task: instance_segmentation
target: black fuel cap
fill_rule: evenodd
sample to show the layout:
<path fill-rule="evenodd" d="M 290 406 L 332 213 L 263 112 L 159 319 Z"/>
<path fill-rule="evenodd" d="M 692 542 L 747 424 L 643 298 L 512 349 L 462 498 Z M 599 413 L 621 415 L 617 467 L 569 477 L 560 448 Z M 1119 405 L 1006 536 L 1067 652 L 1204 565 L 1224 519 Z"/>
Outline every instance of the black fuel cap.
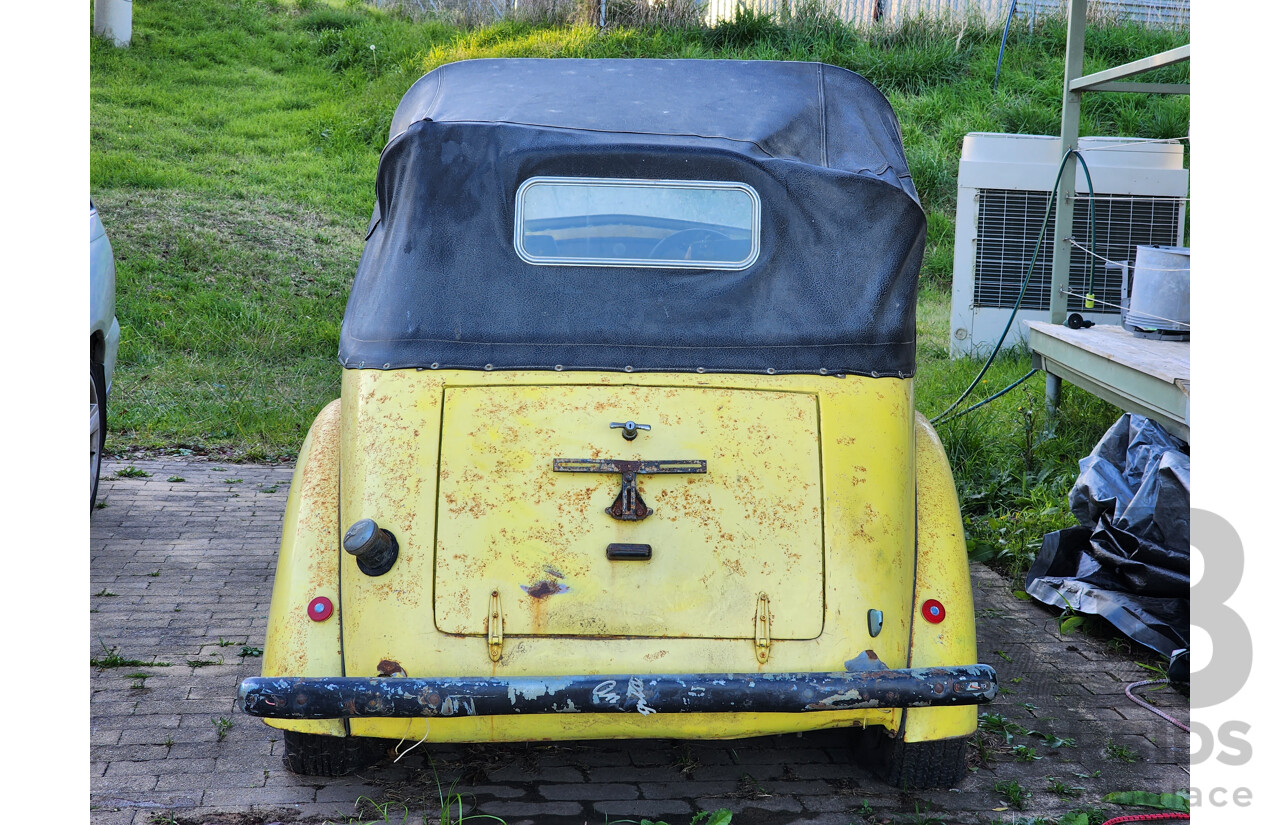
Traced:
<path fill-rule="evenodd" d="M 363 573 L 372 576 L 379 576 L 388 572 L 394 564 L 398 556 L 398 544 L 393 534 L 377 525 L 373 519 L 361 519 L 350 526 L 343 539 L 343 548 L 356 558 L 358 566 Z"/>

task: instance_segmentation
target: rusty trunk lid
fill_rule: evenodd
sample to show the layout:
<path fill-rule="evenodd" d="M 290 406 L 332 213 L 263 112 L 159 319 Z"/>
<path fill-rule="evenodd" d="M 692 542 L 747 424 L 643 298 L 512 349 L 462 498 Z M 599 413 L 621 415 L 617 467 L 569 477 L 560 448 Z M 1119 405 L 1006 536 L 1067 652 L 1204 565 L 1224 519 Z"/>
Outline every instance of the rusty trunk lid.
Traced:
<path fill-rule="evenodd" d="M 762 594 L 767 596 L 772 639 L 813 639 L 823 631 L 824 549 L 818 398 L 813 393 L 715 387 L 563 385 L 445 386 L 442 418 L 436 532 L 434 616 L 438 631 L 483 636 L 496 592 L 505 635 L 752 638 Z M 630 441 L 609 424 L 629 421 L 651 426 Z M 623 475 L 636 473 L 631 493 Z"/>

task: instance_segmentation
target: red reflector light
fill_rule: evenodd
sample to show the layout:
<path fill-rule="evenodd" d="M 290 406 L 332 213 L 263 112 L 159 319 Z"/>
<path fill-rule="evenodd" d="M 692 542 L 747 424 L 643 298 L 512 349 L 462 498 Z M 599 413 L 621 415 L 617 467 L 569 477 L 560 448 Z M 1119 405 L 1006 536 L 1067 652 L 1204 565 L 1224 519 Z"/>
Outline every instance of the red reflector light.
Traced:
<path fill-rule="evenodd" d="M 922 614 L 926 621 L 934 624 L 939 623 L 944 619 L 946 614 L 945 609 L 941 603 L 934 599 L 928 599 L 922 606 Z"/>
<path fill-rule="evenodd" d="M 307 609 L 308 616 L 314 621 L 320 622 L 329 618 L 333 613 L 334 609 L 332 601 L 326 597 L 317 597 L 310 602 Z"/>

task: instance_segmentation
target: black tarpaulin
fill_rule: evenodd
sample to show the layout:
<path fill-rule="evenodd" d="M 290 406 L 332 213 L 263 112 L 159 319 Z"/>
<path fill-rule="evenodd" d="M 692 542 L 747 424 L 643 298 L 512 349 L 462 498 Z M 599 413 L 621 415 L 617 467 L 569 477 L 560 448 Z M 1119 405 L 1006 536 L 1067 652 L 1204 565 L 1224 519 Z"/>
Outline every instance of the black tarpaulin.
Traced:
<path fill-rule="evenodd" d="M 1080 461 L 1081 473 L 1069 496 L 1071 509 L 1083 526 L 1048 534 L 1026 578 L 1026 592 L 1045 604 L 1069 608 L 1078 613 L 1100 615 L 1133 640 L 1166 655 L 1189 646 L 1190 574 L 1190 470 L 1189 447 L 1146 418 L 1126 413 L 1111 427 L 1088 457 Z"/>
<path fill-rule="evenodd" d="M 846 373 L 905 376 L 914 374 L 916 283 L 925 240 L 925 220 L 908 173 L 896 119 L 883 95 L 857 74 L 822 64 L 748 61 L 519 59 L 467 61 L 439 68 L 417 82 L 398 108 L 377 175 L 377 205 L 344 319 L 338 357 L 347 368 L 489 368 Z M 739 271 L 528 264 L 513 249 L 515 193 L 522 183 L 536 176 L 738 182 L 752 186 L 760 198 L 759 257 Z"/>

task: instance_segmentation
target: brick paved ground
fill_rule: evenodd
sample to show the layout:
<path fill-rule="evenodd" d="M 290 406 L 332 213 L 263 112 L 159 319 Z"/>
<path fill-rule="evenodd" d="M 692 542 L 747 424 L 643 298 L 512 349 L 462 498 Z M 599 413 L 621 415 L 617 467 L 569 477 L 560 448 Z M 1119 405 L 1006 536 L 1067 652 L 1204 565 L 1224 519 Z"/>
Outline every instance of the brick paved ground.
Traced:
<path fill-rule="evenodd" d="M 897 794 L 848 762 L 847 733 L 831 731 L 726 742 L 614 741 L 557 744 L 457 746 L 422 748 L 353 777 L 330 779 L 295 777 L 282 769 L 280 735 L 232 706 L 238 681 L 256 673 L 261 659 L 240 654 L 263 644 L 276 547 L 292 469 L 218 464 L 198 460 L 135 461 L 146 477 L 112 478 L 125 464 L 107 462 L 100 495 L 107 506 L 94 513 L 91 528 L 92 577 L 90 658 L 110 665 L 110 657 L 153 663 L 91 668 L 91 805 L 94 824 L 229 823 L 391 821 L 437 820 L 441 788 L 463 796 L 466 812 L 491 814 L 511 823 L 603 823 L 621 818 L 664 818 L 681 825 L 697 810 L 729 808 L 736 823 L 752 823 L 1014 822 L 1099 804 L 1103 794 L 1116 790 L 1174 791 L 1188 786 L 1189 737 L 1126 699 L 1124 685 L 1151 675 L 1095 639 L 1059 635 L 1053 616 L 1032 604 L 1013 599 L 1005 582 L 981 565 L 973 569 L 981 661 L 996 665 L 1004 688 L 988 711 L 1016 724 L 1008 735 L 987 731 L 974 755 L 975 769 L 957 790 Z M 1148 696 L 1184 720 L 1188 714 L 1186 697 L 1165 689 Z M 1014 781 L 1029 794 L 1022 811 L 994 789 L 1000 781 Z M 1055 749 L 1026 729 L 1075 742 Z M 1018 760 L 1014 748 L 1031 746 L 1039 759 Z M 1056 779 L 1079 796 L 1062 796 L 1048 789 Z"/>

